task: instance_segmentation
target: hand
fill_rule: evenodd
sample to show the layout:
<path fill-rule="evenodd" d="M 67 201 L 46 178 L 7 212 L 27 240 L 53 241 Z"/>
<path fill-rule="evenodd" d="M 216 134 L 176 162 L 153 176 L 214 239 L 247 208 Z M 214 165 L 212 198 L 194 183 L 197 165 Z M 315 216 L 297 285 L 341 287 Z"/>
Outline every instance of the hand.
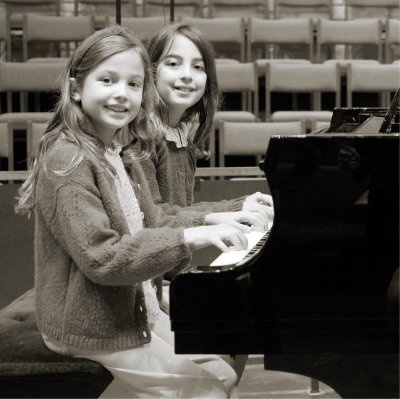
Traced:
<path fill-rule="evenodd" d="M 262 213 L 256 212 L 252 212 L 239 211 L 235 212 L 223 212 L 211 213 L 205 216 L 205 220 L 206 224 L 218 224 L 222 223 L 230 225 L 239 229 L 245 233 L 248 233 L 252 230 L 265 231 L 268 223 L 268 219 L 266 215 Z"/>
<path fill-rule="evenodd" d="M 257 192 L 253 194 L 248 196 L 244 202 L 242 207 L 243 211 L 252 212 L 259 212 L 267 218 L 267 224 L 266 230 L 268 225 L 272 223 L 274 218 L 274 214 L 273 201 L 270 195 L 259 193 L 261 192 Z"/>
<path fill-rule="evenodd" d="M 248 244 L 246 237 L 240 229 L 226 224 L 217 224 L 219 225 L 194 227 L 184 229 L 184 242 L 190 249 L 194 250 L 202 248 L 210 245 L 214 245 L 224 252 L 229 251 L 231 246 L 235 247 L 235 249 L 247 249 Z"/>
<path fill-rule="evenodd" d="M 273 201 L 272 196 L 258 192 L 256 192 L 252 194 L 248 196 L 247 195 L 245 202 L 249 202 L 258 203 L 271 207 L 273 207 Z"/>
<path fill-rule="evenodd" d="M 274 208 L 270 206 L 264 205 L 260 203 L 251 201 L 245 201 L 243 204 L 243 211 L 250 212 L 256 212 L 262 215 L 267 221 L 267 225 L 268 225 L 273 222 L 274 216 Z"/>

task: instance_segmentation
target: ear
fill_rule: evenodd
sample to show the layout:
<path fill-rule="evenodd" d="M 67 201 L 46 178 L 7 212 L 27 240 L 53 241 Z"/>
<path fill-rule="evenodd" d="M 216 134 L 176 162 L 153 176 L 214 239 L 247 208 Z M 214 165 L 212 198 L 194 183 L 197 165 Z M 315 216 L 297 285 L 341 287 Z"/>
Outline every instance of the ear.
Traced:
<path fill-rule="evenodd" d="M 76 81 L 75 78 L 71 78 L 69 79 L 70 83 L 70 93 L 72 100 L 76 102 L 80 102 L 81 98 L 80 90 L 79 86 Z"/>

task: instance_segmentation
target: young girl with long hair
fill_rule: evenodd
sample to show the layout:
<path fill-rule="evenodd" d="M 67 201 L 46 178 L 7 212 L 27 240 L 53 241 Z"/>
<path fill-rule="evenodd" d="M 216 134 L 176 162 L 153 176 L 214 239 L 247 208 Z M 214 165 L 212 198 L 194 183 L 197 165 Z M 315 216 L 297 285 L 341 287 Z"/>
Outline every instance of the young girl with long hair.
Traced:
<path fill-rule="evenodd" d="M 213 244 L 225 250 L 228 243 L 241 248 L 248 245 L 240 227 L 226 225 L 204 226 L 204 217 L 168 216 L 154 203 L 138 158 L 151 151 L 152 141 L 148 134 L 148 116 L 155 92 L 151 76 L 150 62 L 143 45 L 123 28 L 116 26 L 99 31 L 84 41 L 70 57 L 62 83 L 62 91 L 54 116 L 42 138 L 33 160 L 31 174 L 21 188 L 16 211 L 22 213 L 35 212 L 35 303 L 37 324 L 47 348 L 58 353 L 98 361 L 116 377 L 101 397 L 213 398 L 228 397 L 238 378 L 232 368 L 218 356 L 190 356 L 175 355 L 163 328 L 167 316 L 160 311 L 151 279 L 159 280 L 168 271 L 179 272 L 188 264 L 193 250 Z M 117 139 L 121 129 L 126 129 L 136 147 L 128 146 L 122 151 Z"/>
<path fill-rule="evenodd" d="M 209 156 L 207 147 L 214 120 L 214 116 L 219 104 L 219 93 L 216 76 L 216 68 L 213 48 L 200 31 L 186 24 L 171 24 L 160 30 L 148 41 L 148 50 L 153 69 L 153 74 L 160 99 L 152 115 L 153 132 L 156 148 L 150 160 L 142 162 L 156 203 L 167 203 L 172 206 L 189 207 L 193 210 L 218 212 L 225 211 L 255 211 L 261 213 L 267 225 L 273 218 L 272 198 L 268 195 L 257 193 L 227 201 L 193 203 L 194 178 L 197 158 Z"/>
<path fill-rule="evenodd" d="M 148 42 L 148 50 L 153 69 L 153 74 L 160 100 L 156 103 L 154 111 L 151 115 L 155 148 L 150 159 L 146 159 L 142 163 L 155 202 L 162 205 L 165 212 L 176 214 L 193 211 L 204 212 L 231 212 L 239 214 L 244 211 L 252 213 L 257 221 L 248 223 L 258 230 L 266 230 L 273 219 L 272 197 L 258 192 L 251 195 L 217 202 L 193 202 L 194 180 L 197 159 L 208 156 L 208 143 L 216 112 L 219 105 L 219 92 L 217 83 L 214 50 L 200 31 L 189 25 L 183 24 L 171 24 L 158 31 Z M 247 356 L 243 355 L 232 359 L 225 357 L 240 377 L 245 367 Z M 168 309 L 169 299 L 168 284 L 163 289 L 163 307 Z"/>

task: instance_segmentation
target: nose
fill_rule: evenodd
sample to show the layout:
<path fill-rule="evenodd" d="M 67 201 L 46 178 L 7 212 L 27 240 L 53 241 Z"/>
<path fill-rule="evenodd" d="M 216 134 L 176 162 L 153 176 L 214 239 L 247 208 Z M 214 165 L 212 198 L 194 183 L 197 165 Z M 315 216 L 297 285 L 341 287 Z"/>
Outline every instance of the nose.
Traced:
<path fill-rule="evenodd" d="M 189 65 L 182 65 L 180 72 L 180 79 L 184 81 L 190 81 L 193 79 L 191 66 Z"/>
<path fill-rule="evenodd" d="M 127 84 L 121 82 L 115 86 L 115 89 L 113 94 L 115 98 L 120 100 L 124 100 L 128 97 L 127 90 L 128 89 Z"/>

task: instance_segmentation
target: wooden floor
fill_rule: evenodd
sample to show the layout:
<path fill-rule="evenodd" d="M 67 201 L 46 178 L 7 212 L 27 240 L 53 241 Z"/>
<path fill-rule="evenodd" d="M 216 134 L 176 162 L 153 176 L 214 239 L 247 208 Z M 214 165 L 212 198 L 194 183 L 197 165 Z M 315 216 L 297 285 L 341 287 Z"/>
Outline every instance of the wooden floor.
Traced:
<path fill-rule="evenodd" d="M 310 378 L 296 374 L 265 370 L 263 364 L 263 357 L 251 355 L 248 361 L 243 375 L 239 385 L 239 395 L 240 399 L 307 399 L 315 398 L 334 399 L 341 397 L 331 388 L 322 382 L 319 383 L 319 392 L 310 392 L 311 385 Z"/>

